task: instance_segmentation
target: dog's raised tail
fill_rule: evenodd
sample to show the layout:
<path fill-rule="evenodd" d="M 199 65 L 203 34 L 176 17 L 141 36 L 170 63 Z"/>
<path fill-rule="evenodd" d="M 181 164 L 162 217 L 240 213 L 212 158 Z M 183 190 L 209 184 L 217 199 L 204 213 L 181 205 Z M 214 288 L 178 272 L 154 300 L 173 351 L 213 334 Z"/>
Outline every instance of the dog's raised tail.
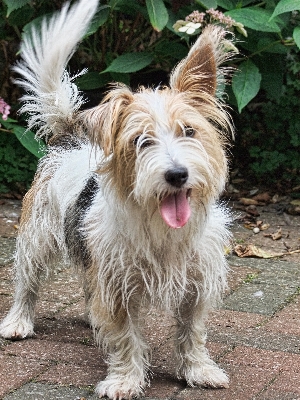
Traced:
<path fill-rule="evenodd" d="M 36 130 L 36 137 L 43 137 L 46 141 L 55 134 L 71 128 L 74 114 L 84 102 L 79 90 L 66 70 L 66 65 L 76 49 L 76 47 L 87 31 L 93 17 L 97 10 L 98 0 L 80 0 L 71 7 L 69 3 L 63 6 L 60 12 L 49 18 L 42 21 L 40 28 L 33 27 L 30 32 L 26 34 L 21 45 L 21 59 L 13 69 L 21 76 L 15 82 L 25 89 L 26 93 L 22 97 L 23 105 L 20 112 L 28 114 L 28 128 Z"/>

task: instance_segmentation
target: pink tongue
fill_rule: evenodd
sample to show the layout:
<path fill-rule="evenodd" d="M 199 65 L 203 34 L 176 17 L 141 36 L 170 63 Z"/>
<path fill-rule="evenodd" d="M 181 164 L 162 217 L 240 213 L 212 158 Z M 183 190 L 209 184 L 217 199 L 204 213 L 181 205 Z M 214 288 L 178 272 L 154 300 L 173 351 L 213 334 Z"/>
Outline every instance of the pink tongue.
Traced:
<path fill-rule="evenodd" d="M 172 228 L 180 228 L 184 226 L 190 218 L 191 212 L 190 206 L 185 191 L 178 192 L 180 193 L 170 195 L 163 199 L 160 206 L 160 212 L 164 221 Z"/>

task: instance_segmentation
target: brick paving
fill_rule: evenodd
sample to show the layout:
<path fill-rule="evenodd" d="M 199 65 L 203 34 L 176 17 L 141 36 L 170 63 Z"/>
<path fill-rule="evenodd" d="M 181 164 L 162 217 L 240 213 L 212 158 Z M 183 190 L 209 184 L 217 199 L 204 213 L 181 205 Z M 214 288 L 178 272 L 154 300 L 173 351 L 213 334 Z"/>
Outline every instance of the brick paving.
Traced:
<path fill-rule="evenodd" d="M 201 388 L 188 388 L 184 381 L 178 381 L 174 375 L 175 362 L 172 356 L 172 319 L 153 309 L 145 318 L 144 333 L 153 350 L 151 386 L 145 390 L 145 400 L 300 400 L 300 260 L 299 253 L 279 259 L 266 260 L 255 258 L 242 259 L 232 255 L 228 258 L 230 266 L 229 287 L 222 306 L 211 314 L 208 325 L 208 347 L 211 355 L 230 375 L 230 388 L 217 390 Z M 52 400 L 56 399 L 71 400 L 92 400 L 97 398 L 93 391 L 94 385 L 105 376 L 107 367 L 104 359 L 94 342 L 91 330 L 85 321 L 83 295 L 72 270 L 59 269 L 52 282 L 44 285 L 37 308 L 35 338 L 14 342 L 0 339 L 0 398 L 4 400 Z M 4 316 L 11 304 L 13 291 L 11 271 L 11 265 L 15 243 L 16 229 L 20 212 L 20 201 L 3 199 L 0 203 L 0 319 Z M 261 234 L 255 235 L 240 225 L 234 224 L 233 231 L 236 241 L 256 244 L 267 250 L 281 251 L 287 245 L 300 245 L 300 216 L 288 216 L 288 224 L 283 216 L 267 209 L 261 216 L 275 229 L 281 225 L 284 232 L 288 232 L 281 241 L 274 242 Z"/>

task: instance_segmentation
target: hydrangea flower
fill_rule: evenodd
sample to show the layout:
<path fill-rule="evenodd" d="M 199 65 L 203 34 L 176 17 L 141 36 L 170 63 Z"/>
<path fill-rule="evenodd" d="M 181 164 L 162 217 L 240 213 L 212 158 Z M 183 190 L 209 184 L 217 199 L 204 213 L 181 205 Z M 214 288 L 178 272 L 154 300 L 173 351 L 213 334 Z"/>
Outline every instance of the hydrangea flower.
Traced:
<path fill-rule="evenodd" d="M 3 121 L 4 120 L 6 120 L 10 112 L 10 108 L 11 108 L 0 96 L 0 114 L 2 114 Z"/>
<path fill-rule="evenodd" d="M 218 10 L 212 8 L 204 12 L 200 12 L 197 10 L 194 11 L 185 18 L 185 20 L 179 20 L 175 23 L 173 27 L 175 31 L 181 32 L 185 33 L 189 35 L 194 35 L 195 33 L 199 33 L 200 28 L 204 29 L 203 28 L 209 24 L 219 24 L 223 25 L 226 29 L 232 31 L 234 27 L 238 32 L 247 37 L 247 32 L 245 29 L 243 23 L 237 22 L 229 16 L 227 16 L 222 12 Z"/>
<path fill-rule="evenodd" d="M 195 31 L 201 27 L 201 23 L 199 23 L 187 22 L 187 23 L 179 28 L 178 29 L 179 32 L 184 32 L 190 35 L 195 33 Z"/>

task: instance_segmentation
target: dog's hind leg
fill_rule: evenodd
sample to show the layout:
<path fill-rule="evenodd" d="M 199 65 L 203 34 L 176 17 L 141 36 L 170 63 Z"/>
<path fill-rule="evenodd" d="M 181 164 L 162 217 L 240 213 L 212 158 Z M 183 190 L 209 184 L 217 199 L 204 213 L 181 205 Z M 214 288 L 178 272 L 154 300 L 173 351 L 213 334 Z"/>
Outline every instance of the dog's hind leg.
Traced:
<path fill-rule="evenodd" d="M 186 299 L 182 305 L 177 316 L 178 324 L 176 339 L 176 351 L 179 362 L 178 377 L 185 379 L 189 386 L 200 386 L 216 388 L 228 388 L 229 379 L 222 369 L 219 368 L 214 361 L 212 361 L 205 346 L 206 342 L 206 337 L 205 320 L 207 312 L 207 305 L 200 302 L 196 304 Z"/>
<path fill-rule="evenodd" d="M 24 275 L 24 271 L 20 270 L 18 266 L 17 267 L 15 292 L 13 305 L 7 316 L 5 317 L 0 326 L 0 335 L 5 338 L 15 340 L 26 338 L 34 335 L 33 325 L 34 317 L 34 313 L 38 292 L 40 277 L 39 271 L 36 274 L 34 280 Z"/>
<path fill-rule="evenodd" d="M 37 299 L 40 283 L 42 276 L 49 275 L 48 268 L 54 262 L 58 252 L 57 239 L 53 237 L 51 226 L 51 219 L 54 226 L 55 220 L 55 215 L 50 213 L 45 197 L 40 198 L 40 192 L 34 190 L 34 185 L 24 198 L 19 234 L 17 238 L 15 258 L 14 263 L 15 285 L 14 302 L 11 309 L 0 325 L 0 335 L 5 338 L 12 339 L 21 339 L 34 335 L 33 325 L 35 306 Z"/>

